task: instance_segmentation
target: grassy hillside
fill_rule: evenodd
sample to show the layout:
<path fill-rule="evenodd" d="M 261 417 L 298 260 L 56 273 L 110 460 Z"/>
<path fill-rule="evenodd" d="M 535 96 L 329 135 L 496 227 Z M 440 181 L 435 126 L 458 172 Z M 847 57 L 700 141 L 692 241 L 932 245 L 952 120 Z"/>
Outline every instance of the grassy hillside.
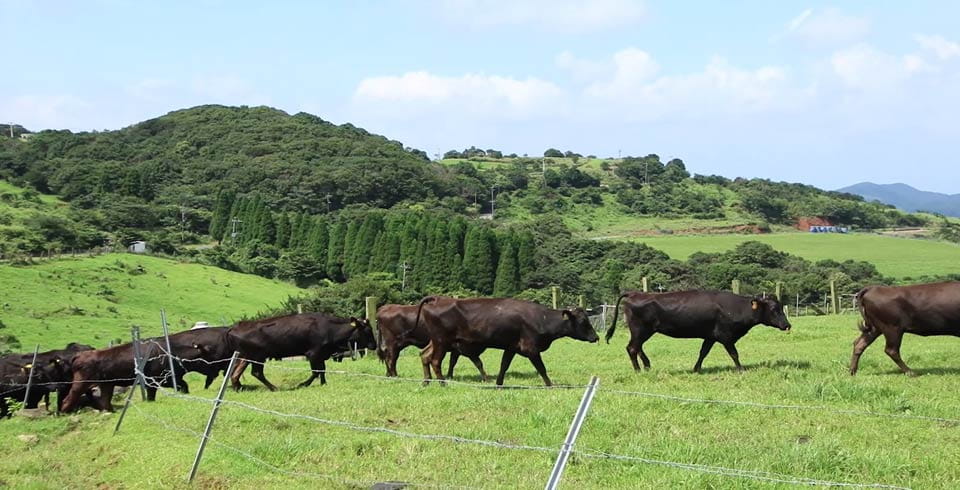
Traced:
<path fill-rule="evenodd" d="M 85 248 L 99 244 L 103 241 L 103 236 L 93 227 L 83 222 L 66 203 L 54 196 L 40 193 L 35 190 L 17 186 L 5 180 L 0 180 L 0 256 L 5 258 L 13 255 Z"/>
<path fill-rule="evenodd" d="M 626 331 L 618 332 L 611 345 L 560 340 L 543 357 L 555 383 L 584 384 L 595 373 L 601 385 L 574 449 L 777 474 L 774 478 L 800 477 L 851 483 L 879 483 L 924 489 L 952 488 L 960 478 L 960 426 L 957 422 L 956 346 L 939 338 L 907 337 L 903 349 L 906 361 L 923 375 L 906 378 L 883 353 L 880 341 L 866 352 L 857 378 L 845 373 L 857 321 L 851 316 L 796 318 L 791 335 L 759 326 L 737 345 L 747 372 L 736 373 L 723 349 L 714 348 L 701 375 L 690 374 L 700 342 L 655 336 L 646 345 L 653 369 L 635 375 L 625 354 Z M 0 420 L 0 481 L 12 488 L 100 487 L 104 488 L 369 488 L 373 482 L 391 480 L 418 484 L 483 488 L 542 488 L 556 457 L 553 451 L 507 449 L 354 430 L 300 418 L 280 418 L 227 403 L 222 407 L 194 487 L 184 483 L 211 405 L 202 401 L 162 397 L 154 404 L 136 401 L 118 436 L 111 436 L 117 415 L 103 416 L 87 411 L 76 417 Z M 296 390 L 292 387 L 307 376 L 300 362 L 269 363 L 265 374 L 282 388 L 275 394 L 262 389 L 227 394 L 227 400 L 281 412 L 417 434 L 439 434 L 549 448 L 559 448 L 584 390 L 489 390 L 463 385 L 421 387 L 415 380 L 421 373 L 414 352 L 405 352 L 398 365 L 402 379 L 395 381 L 331 374 L 328 385 Z M 563 478 L 563 488 L 788 488 L 766 482 L 641 462 L 591 458 L 574 454 Z M 809 410 L 701 403 L 625 394 L 615 390 L 651 393 L 688 398 L 823 407 Z M 539 385 L 539 379 L 526 359 L 515 359 L 507 384 Z M 370 357 L 333 366 L 354 373 L 383 374 L 383 365 Z M 465 360 L 458 368 L 459 380 L 476 381 L 475 369 Z M 500 354 L 493 350 L 483 356 L 488 370 L 495 371 Z M 886 417 L 881 414 L 944 417 L 942 421 Z M 37 434 L 39 442 L 30 445 L 15 439 L 20 434 Z M 224 443 L 262 460 L 257 462 L 217 444 Z M 209 400 L 216 391 L 199 389 L 194 394 Z"/>
<path fill-rule="evenodd" d="M 960 246 L 947 242 L 901 238 L 867 234 L 823 234 L 801 233 L 777 233 L 756 235 L 693 235 L 646 237 L 634 239 L 665 252 L 673 258 L 684 260 L 697 251 L 710 253 L 726 251 L 745 241 L 758 241 L 769 244 L 776 249 L 814 261 L 828 259 L 839 261 L 850 259 L 872 262 L 882 274 L 897 278 L 960 274 Z"/>
<path fill-rule="evenodd" d="M 112 339 L 128 340 L 131 325 L 141 326 L 143 336 L 161 335 L 159 309 L 165 308 L 173 332 L 188 328 L 197 320 L 218 324 L 224 319 L 229 322 L 271 307 L 301 290 L 289 284 L 201 265 L 180 263 L 172 260 L 128 254 L 110 254 L 91 258 L 62 258 L 27 267 L 0 265 L 0 297 L 3 303 L 0 318 L 7 327 L 3 332 L 17 336 L 25 350 L 39 342 L 42 349 L 59 348 L 72 340 L 103 347 Z"/>

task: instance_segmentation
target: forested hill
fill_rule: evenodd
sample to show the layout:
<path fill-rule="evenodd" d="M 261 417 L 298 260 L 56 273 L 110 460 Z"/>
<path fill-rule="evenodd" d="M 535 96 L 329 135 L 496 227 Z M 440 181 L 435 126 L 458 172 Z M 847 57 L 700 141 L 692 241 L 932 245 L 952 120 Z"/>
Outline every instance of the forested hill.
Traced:
<path fill-rule="evenodd" d="M 41 192 L 54 193 L 69 201 L 80 200 L 81 207 L 93 207 L 107 195 L 131 196 L 135 201 L 211 210 L 215 194 L 221 190 L 261 194 L 270 206 L 277 209 L 295 209 L 317 213 L 359 202 L 385 208 L 411 195 L 429 195 L 437 188 L 438 170 L 432 169 L 426 154 L 348 124 L 338 126 L 306 113 L 291 115 L 268 107 L 229 107 L 210 105 L 177 111 L 115 131 L 74 133 L 67 131 L 44 131 L 36 134 L 27 142 L 16 145 L 6 144 L 0 152 L 0 178 L 21 178 Z"/>
<path fill-rule="evenodd" d="M 156 249 L 171 251 L 174 245 L 205 242 L 225 236 L 224 220 L 234 219 L 230 203 L 220 201 L 221 213 L 215 213 L 219 197 L 244 198 L 271 213 L 293 213 L 303 216 L 327 215 L 349 207 L 435 210 L 471 217 L 490 212 L 496 198 L 496 224 L 527 223 L 555 215 L 580 236 L 622 236 L 643 227 L 659 229 L 673 219 L 693 228 L 706 225 L 725 229 L 763 231 L 773 226 L 792 227 L 803 217 L 816 217 L 833 224 L 865 228 L 925 224 L 928 218 L 907 214 L 850 194 L 824 191 L 810 186 L 754 179 L 691 175 L 680 158 L 663 163 L 656 154 L 605 160 L 551 149 L 541 157 L 504 156 L 500 151 L 471 148 L 434 163 L 423 152 L 348 124 L 335 125 L 307 113 L 290 114 L 267 107 L 230 107 L 210 105 L 180 110 L 115 131 L 96 132 L 38 131 L 27 139 L 0 137 L 0 178 L 29 193 L 53 194 L 70 204 L 60 220 L 38 229 L 0 216 L 0 225 L 18 225 L 11 229 L 0 228 L 0 255 L 97 246 L 110 239 L 121 246 L 133 239 L 148 238 Z"/>

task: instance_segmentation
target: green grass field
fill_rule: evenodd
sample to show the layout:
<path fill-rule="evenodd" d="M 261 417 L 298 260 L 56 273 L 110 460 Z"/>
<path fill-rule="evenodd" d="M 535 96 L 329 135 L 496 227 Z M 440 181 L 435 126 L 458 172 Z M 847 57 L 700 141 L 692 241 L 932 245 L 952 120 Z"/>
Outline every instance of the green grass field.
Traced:
<path fill-rule="evenodd" d="M 4 331 L 17 336 L 25 349 L 39 343 L 43 350 L 61 348 L 67 342 L 78 341 L 101 347 L 113 339 L 129 340 L 131 325 L 140 325 L 144 337 L 162 334 L 158 312 L 165 307 L 171 329 L 177 331 L 191 327 L 195 321 L 207 321 L 212 325 L 233 321 L 244 315 L 254 315 L 301 291 L 293 285 L 217 268 L 153 257 L 128 254 L 110 254 L 96 257 L 65 258 L 42 262 L 35 266 L 21 267 L 0 264 L 0 318 L 8 328 Z"/>
<path fill-rule="evenodd" d="M 543 357 L 555 384 L 583 384 L 597 374 L 601 384 L 578 441 L 562 482 L 563 488 L 785 488 L 789 485 L 642 462 L 588 457 L 601 452 L 661 461 L 773 473 L 776 479 L 808 478 L 849 483 L 878 483 L 917 488 L 953 488 L 960 479 L 960 440 L 957 345 L 954 339 L 907 337 L 903 349 L 905 360 L 922 375 L 912 379 L 899 374 L 878 343 L 865 353 L 858 377 L 846 373 L 857 318 L 850 316 L 797 318 L 790 335 L 760 325 L 737 345 L 747 372 L 736 373 L 723 349 L 716 348 L 707 359 L 703 375 L 690 373 L 700 342 L 655 336 L 645 346 L 654 368 L 634 374 L 623 349 L 629 332 L 619 330 L 610 345 L 560 340 Z M 366 488 L 376 481 L 396 480 L 428 485 L 492 488 L 542 488 L 556 456 L 553 451 L 499 448 L 409 436 L 435 434 L 554 449 L 560 447 L 583 390 L 490 390 L 468 385 L 419 386 L 419 360 L 410 349 L 399 359 L 400 381 L 330 374 L 328 385 L 295 390 L 294 385 L 307 376 L 304 362 L 270 362 L 265 374 L 282 388 L 274 394 L 260 388 L 249 375 L 244 381 L 255 389 L 227 395 L 227 400 L 285 413 L 398 431 L 408 435 L 366 431 L 300 418 L 277 417 L 232 404 L 224 404 L 197 479 L 199 488 Z M 110 435 L 118 416 L 86 411 L 70 416 L 0 421 L 0 484 L 16 488 L 187 488 L 185 480 L 210 409 L 208 401 L 161 397 L 154 403 L 136 401 L 118 436 Z M 822 407 L 804 410 L 700 403 L 618 393 L 617 389 L 701 399 Z M 506 383 L 537 386 L 541 382 L 527 360 L 517 357 Z M 371 357 L 327 366 L 355 373 L 383 374 L 383 365 Z M 837 412 L 843 410 L 949 418 L 944 421 Z M 476 372 L 468 361 L 458 365 L 458 380 L 477 381 Z M 203 391 L 197 377 L 190 377 L 196 397 L 213 398 L 215 389 Z M 488 371 L 497 371 L 499 351 L 483 355 Z M 39 436 L 33 445 L 15 439 L 24 433 Z M 260 460 L 256 461 L 218 444 L 226 444 Z"/>
<path fill-rule="evenodd" d="M 876 265 L 879 271 L 885 275 L 899 278 L 960 273 L 960 246 L 946 242 L 892 237 L 867 234 L 845 234 L 775 233 L 763 235 L 680 235 L 637 238 L 633 239 L 667 252 L 672 258 L 685 259 L 695 252 L 722 252 L 733 248 L 740 243 L 751 240 L 767 243 L 776 249 L 812 260 L 833 259 L 839 261 L 851 259 L 868 261 Z"/>

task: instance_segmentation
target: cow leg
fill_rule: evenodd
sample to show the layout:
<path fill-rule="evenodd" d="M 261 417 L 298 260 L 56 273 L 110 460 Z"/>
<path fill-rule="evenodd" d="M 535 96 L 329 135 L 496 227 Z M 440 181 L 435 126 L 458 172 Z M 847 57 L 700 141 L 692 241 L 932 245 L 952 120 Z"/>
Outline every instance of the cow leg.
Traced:
<path fill-rule="evenodd" d="M 528 357 L 531 362 L 535 368 L 542 378 L 546 386 L 552 386 L 552 383 L 547 375 L 545 366 L 542 360 L 540 353 L 534 353 Z"/>
<path fill-rule="evenodd" d="M 707 356 L 716 341 L 712 339 L 704 339 L 700 351 L 698 359 L 693 369 L 693 372 L 698 373 L 701 371 L 702 364 L 704 360 Z"/>
<path fill-rule="evenodd" d="M 398 375 L 396 371 L 396 365 L 399 353 L 398 351 L 391 346 L 386 349 L 385 352 L 386 376 L 389 377 L 397 377 Z"/>
<path fill-rule="evenodd" d="M 423 386 L 427 386 L 432 378 L 429 363 L 432 356 L 433 350 L 433 343 L 431 342 L 422 350 L 420 355 L 424 376 Z"/>
<path fill-rule="evenodd" d="M 872 344 L 875 339 L 879 336 L 879 330 L 871 329 L 863 332 L 854 342 L 853 354 L 852 355 L 850 367 L 850 374 L 855 375 L 858 370 L 859 361 L 862 354 L 868 346 Z"/>
<path fill-rule="evenodd" d="M 213 373 L 213 374 L 208 375 L 205 380 L 204 389 L 208 389 L 216 378 L 217 377 L 217 373 Z"/>
<path fill-rule="evenodd" d="M 251 372 L 252 376 L 260 381 L 271 391 L 275 391 L 278 389 L 274 385 L 267 380 L 264 374 L 264 370 L 265 362 L 252 362 Z"/>
<path fill-rule="evenodd" d="M 487 374 L 485 372 L 482 361 L 480 356 L 471 356 L 470 359 L 478 370 L 480 374 L 481 382 L 487 382 L 488 378 Z"/>
<path fill-rule="evenodd" d="M 61 408 L 62 412 L 67 413 L 72 412 L 78 406 L 80 397 L 88 390 L 81 378 L 80 373 L 76 372 L 68 393 L 65 399 L 63 400 Z"/>
<path fill-rule="evenodd" d="M 242 389 L 242 385 L 240 379 L 243 373 L 247 366 L 248 362 L 244 359 L 238 359 L 233 371 L 230 375 L 232 386 L 235 391 L 239 391 Z"/>
<path fill-rule="evenodd" d="M 645 370 L 650 368 L 650 362 L 642 348 L 643 344 L 653 335 L 654 331 L 644 331 L 636 334 L 637 335 L 632 335 L 627 347 L 627 353 L 635 371 L 640 371 L 640 366 L 637 359 L 638 354 Z"/>
<path fill-rule="evenodd" d="M 450 359 L 448 367 L 447 378 L 453 379 L 454 368 L 458 361 L 461 354 L 457 351 L 451 351 L 450 355 Z"/>
<path fill-rule="evenodd" d="M 900 348 L 902 340 L 903 332 L 898 330 L 892 330 L 892 332 L 884 334 L 886 342 L 885 352 L 898 366 L 903 373 L 912 376 L 916 376 L 916 373 L 914 372 L 905 364 L 900 355 Z"/>
<path fill-rule="evenodd" d="M 146 388 L 147 397 L 147 401 L 154 402 L 156 398 L 157 387 L 148 385 Z M 132 386 L 131 389 L 133 389 Z"/>
<path fill-rule="evenodd" d="M 444 382 L 445 378 L 442 372 L 442 362 L 447 352 L 442 347 L 438 347 L 435 345 L 431 356 L 430 357 L 430 364 L 433 370 L 435 376 L 442 386 L 446 386 Z"/>
<path fill-rule="evenodd" d="M 98 400 L 99 410 L 104 411 L 113 412 L 112 399 L 115 385 L 110 383 L 105 384 L 99 384 L 100 392 L 100 396 Z M 134 385 L 129 388 L 134 390 Z"/>
<path fill-rule="evenodd" d="M 505 350 L 502 357 L 501 362 L 500 370 L 497 377 L 496 384 L 501 387 L 503 384 L 505 374 L 511 363 L 515 355 L 515 352 L 509 350 Z"/>
<path fill-rule="evenodd" d="M 736 348 L 734 343 L 725 343 L 723 344 L 728 353 L 732 359 L 736 367 L 737 371 L 744 371 L 744 369 L 740 362 L 738 352 Z"/>

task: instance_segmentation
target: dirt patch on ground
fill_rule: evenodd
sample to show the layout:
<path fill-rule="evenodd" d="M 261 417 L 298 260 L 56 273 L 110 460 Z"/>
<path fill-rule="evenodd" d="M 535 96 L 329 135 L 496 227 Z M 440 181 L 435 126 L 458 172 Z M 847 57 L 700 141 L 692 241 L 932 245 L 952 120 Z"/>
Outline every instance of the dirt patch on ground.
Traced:
<path fill-rule="evenodd" d="M 802 217 L 798 218 L 796 228 L 802 231 L 808 231 L 811 226 L 833 226 L 833 223 L 826 219 L 821 217 Z"/>

